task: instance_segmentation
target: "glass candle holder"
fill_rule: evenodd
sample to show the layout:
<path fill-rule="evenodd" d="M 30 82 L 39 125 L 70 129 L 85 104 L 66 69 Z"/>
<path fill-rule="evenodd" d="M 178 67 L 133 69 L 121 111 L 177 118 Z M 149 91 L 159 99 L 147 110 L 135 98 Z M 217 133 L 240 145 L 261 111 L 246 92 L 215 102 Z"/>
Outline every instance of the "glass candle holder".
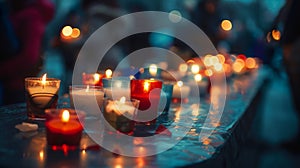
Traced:
<path fill-rule="evenodd" d="M 45 114 L 44 110 L 48 108 L 56 108 L 57 106 L 59 88 L 60 88 L 60 79 L 42 77 L 44 78 L 32 77 L 27 77 L 29 78 L 25 78 L 25 93 L 27 108 L 27 114 L 30 119 L 38 120 L 41 119 L 45 119 Z"/>
<path fill-rule="evenodd" d="M 162 81 L 156 80 L 137 80 L 133 79 L 135 80 L 131 80 L 130 87 L 131 85 L 131 97 L 132 99 L 136 99 L 140 101 L 139 110 L 136 117 L 136 121 L 143 124 L 150 125 L 155 123 L 158 115 L 158 108 L 159 104 L 162 85 Z"/>
<path fill-rule="evenodd" d="M 172 98 L 173 92 L 173 84 L 171 83 L 163 83 L 162 88 L 162 89 L 160 97 L 161 101 L 160 99 L 159 110 L 160 112 L 167 113 L 169 111 Z"/>
<path fill-rule="evenodd" d="M 103 86 L 102 82 L 102 78 L 104 78 L 104 74 L 96 73 L 83 73 L 82 76 L 82 84 L 85 85 Z"/>
<path fill-rule="evenodd" d="M 64 145 L 71 148 L 77 147 L 80 145 L 85 117 L 85 113 L 82 111 L 71 109 L 47 109 L 45 110 L 46 116 L 46 120 L 45 124 L 46 130 L 46 134 L 47 144 L 50 146 L 60 147 Z"/>
<path fill-rule="evenodd" d="M 130 78 L 128 77 L 114 77 L 112 78 L 103 78 L 103 86 L 105 94 L 105 97 L 113 99 L 120 99 L 121 97 L 125 97 L 126 99 L 130 99 Z"/>
<path fill-rule="evenodd" d="M 71 85 L 70 87 L 69 85 L 70 103 L 71 107 L 76 109 L 78 110 L 82 110 L 87 113 L 85 114 L 89 117 L 94 117 L 99 118 L 101 113 L 97 113 L 99 108 L 102 109 L 103 104 L 104 94 L 103 88 L 99 86 L 79 85 Z M 97 104 L 97 106 L 95 106 L 95 105 L 95 100 Z"/>
<path fill-rule="evenodd" d="M 106 125 L 106 127 L 109 131 L 116 132 L 120 132 L 126 134 L 132 134 L 134 130 L 134 126 L 135 124 L 134 119 L 138 110 L 139 102 L 138 100 L 134 99 L 129 100 L 124 97 L 123 97 L 119 99 L 114 99 L 106 98 L 104 101 L 103 115 L 105 119 L 108 123 L 110 125 Z"/>

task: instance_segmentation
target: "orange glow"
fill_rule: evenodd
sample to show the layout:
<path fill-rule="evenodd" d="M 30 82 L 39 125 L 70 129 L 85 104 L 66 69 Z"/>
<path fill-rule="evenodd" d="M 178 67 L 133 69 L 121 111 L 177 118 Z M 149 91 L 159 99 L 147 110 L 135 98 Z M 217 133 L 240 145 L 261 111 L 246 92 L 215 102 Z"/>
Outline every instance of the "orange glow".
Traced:
<path fill-rule="evenodd" d="M 233 64 L 232 67 L 233 71 L 238 73 L 242 71 L 245 66 L 245 62 L 241 59 L 237 59 Z"/>
<path fill-rule="evenodd" d="M 281 32 L 278 30 L 272 30 L 272 35 L 273 39 L 277 41 L 280 40 L 281 36 Z"/>
<path fill-rule="evenodd" d="M 74 28 L 73 27 L 72 32 L 70 36 L 73 38 L 78 38 L 80 35 L 80 30 L 78 28 Z"/>
<path fill-rule="evenodd" d="M 245 62 L 246 63 L 246 67 L 250 69 L 252 69 L 256 67 L 256 60 L 253 58 L 247 58 Z"/>
<path fill-rule="evenodd" d="M 105 72 L 105 74 L 107 78 L 111 78 L 112 77 L 112 73 L 113 73 L 111 69 L 107 69 Z"/>
<path fill-rule="evenodd" d="M 232 24 L 230 20 L 223 20 L 221 24 L 222 29 L 226 31 L 230 31 L 232 28 Z"/>
<path fill-rule="evenodd" d="M 144 81 L 144 91 L 147 92 L 149 91 L 150 84 L 148 84 L 150 83 L 146 81 L 145 83 Z"/>
<path fill-rule="evenodd" d="M 232 70 L 231 71 L 231 66 L 228 64 L 223 64 L 223 68 L 225 72 L 227 75 L 231 74 Z"/>
<path fill-rule="evenodd" d="M 45 85 L 46 83 L 46 78 L 47 74 L 45 73 L 42 77 L 42 82 L 41 80 L 42 85 Z"/>
<path fill-rule="evenodd" d="M 196 64 L 193 64 L 191 67 L 191 71 L 193 74 L 197 74 L 199 72 L 200 68 L 200 66 Z"/>
<path fill-rule="evenodd" d="M 220 63 L 223 64 L 225 63 L 225 56 L 221 54 L 218 54 L 217 56 L 219 60 Z"/>
<path fill-rule="evenodd" d="M 68 122 L 70 117 L 70 114 L 68 110 L 64 110 L 62 114 L 62 121 L 64 122 Z"/>
<path fill-rule="evenodd" d="M 213 71 L 210 69 L 206 69 L 204 73 L 205 73 L 205 75 L 209 77 L 213 75 Z"/>
<path fill-rule="evenodd" d="M 241 54 L 237 56 L 237 59 L 242 59 L 243 61 L 247 59 L 247 57 L 243 54 Z"/>
<path fill-rule="evenodd" d="M 188 59 L 187 64 L 192 64 L 196 62 L 193 60 L 189 60 Z"/>
<path fill-rule="evenodd" d="M 73 31 L 72 27 L 70 26 L 65 26 L 62 30 L 63 37 L 64 35 L 66 37 L 71 36 L 71 35 Z"/>
<path fill-rule="evenodd" d="M 145 166 L 145 162 L 144 158 L 140 157 L 139 158 L 138 157 L 136 161 L 137 163 L 137 167 L 144 167 Z"/>
<path fill-rule="evenodd" d="M 44 153 L 45 152 L 41 151 L 40 150 L 39 155 L 40 160 L 44 160 Z"/>
<path fill-rule="evenodd" d="M 206 137 L 203 141 L 202 139 L 202 143 L 205 145 L 209 145 L 211 142 L 211 140 L 207 138 Z"/>

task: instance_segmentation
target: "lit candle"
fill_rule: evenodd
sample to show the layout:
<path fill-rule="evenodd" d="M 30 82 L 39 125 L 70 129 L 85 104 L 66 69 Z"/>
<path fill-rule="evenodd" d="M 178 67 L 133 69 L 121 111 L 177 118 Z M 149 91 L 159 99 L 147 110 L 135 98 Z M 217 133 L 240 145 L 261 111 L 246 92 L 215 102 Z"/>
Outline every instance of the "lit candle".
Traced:
<path fill-rule="evenodd" d="M 111 69 L 107 69 L 105 72 L 106 77 L 105 75 L 106 78 L 111 78 L 112 77 L 112 73 L 113 73 Z"/>
<path fill-rule="evenodd" d="M 60 86 L 60 80 L 52 78 L 47 78 L 45 73 L 42 78 L 31 77 L 25 78 L 26 101 L 27 105 L 27 113 L 29 118 L 34 119 L 44 119 L 45 115 L 44 110 L 47 108 L 57 108 L 58 93 Z"/>
<path fill-rule="evenodd" d="M 96 86 L 74 85 L 69 87 L 70 97 L 71 101 L 70 102 L 72 108 L 74 108 L 85 111 L 89 117 L 90 115 L 95 117 L 98 116 L 100 117 L 100 114 L 97 113 L 97 110 L 95 110 L 93 104 L 93 100 L 97 100 L 96 101 L 100 109 L 102 108 L 104 96 L 104 92 L 102 88 L 98 86 Z M 75 101 L 75 105 L 74 103 Z"/>
<path fill-rule="evenodd" d="M 102 78 L 105 76 L 102 74 L 97 73 L 91 74 L 83 73 L 82 76 L 82 83 L 85 85 L 89 85 L 102 86 Z"/>
<path fill-rule="evenodd" d="M 184 86 L 182 81 L 178 81 L 176 84 L 175 86 L 174 84 L 173 91 L 173 98 L 176 98 L 183 99 L 188 97 L 190 92 L 190 87 L 185 85 Z"/>
<path fill-rule="evenodd" d="M 152 77 L 155 77 L 157 74 L 158 69 L 156 65 L 155 64 L 151 64 L 149 67 L 149 72 Z"/>
<path fill-rule="evenodd" d="M 104 109 L 103 114 L 107 122 L 115 129 L 120 132 L 128 134 L 133 133 L 134 125 L 134 121 L 133 119 L 137 111 L 138 106 L 140 101 L 136 100 L 126 101 L 126 97 L 121 97 L 120 100 L 105 99 L 104 104 Z M 113 129 L 108 129 L 111 130 Z"/>
<path fill-rule="evenodd" d="M 136 99 L 140 101 L 139 110 L 137 116 L 137 120 L 141 121 L 142 122 L 146 122 L 146 124 L 149 124 L 154 123 L 158 113 L 158 108 L 162 86 L 162 81 L 156 80 L 131 80 L 131 97 L 132 99 Z"/>
<path fill-rule="evenodd" d="M 46 129 L 47 141 L 48 145 L 53 146 L 61 146 L 66 145 L 70 147 L 75 147 L 79 146 L 82 134 L 84 117 L 85 117 L 84 112 L 80 111 L 76 111 L 72 109 L 47 109 L 45 110 L 46 116 L 46 120 L 45 125 Z"/>

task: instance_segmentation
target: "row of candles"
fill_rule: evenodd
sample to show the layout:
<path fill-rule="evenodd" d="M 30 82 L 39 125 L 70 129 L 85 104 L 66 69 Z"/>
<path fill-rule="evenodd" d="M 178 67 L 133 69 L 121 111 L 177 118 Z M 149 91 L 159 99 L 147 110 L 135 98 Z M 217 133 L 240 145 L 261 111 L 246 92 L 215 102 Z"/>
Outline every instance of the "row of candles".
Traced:
<path fill-rule="evenodd" d="M 219 72 L 225 72 L 226 76 L 234 74 L 241 74 L 258 67 L 257 60 L 253 58 L 247 58 L 242 55 L 238 55 L 233 59 L 228 59 L 223 55 L 220 54 L 216 56 L 206 55 L 202 61 L 197 59 L 189 60 L 184 64 L 180 64 L 177 71 L 164 71 L 155 64 L 151 64 L 148 68 L 139 70 L 138 73 L 128 77 L 112 77 L 113 72 L 109 69 L 104 74 L 98 73 L 90 74 L 86 73 L 82 73 L 83 85 L 70 86 L 71 109 L 57 109 L 58 93 L 60 86 L 60 79 L 47 78 L 45 73 L 42 78 L 25 78 L 28 117 L 32 119 L 46 119 L 47 141 L 49 145 L 56 145 L 60 146 L 65 144 L 73 146 L 79 145 L 81 137 L 85 115 L 94 115 L 96 118 L 98 115 L 94 109 L 90 108 L 92 100 L 96 98 L 97 103 L 109 125 L 109 127 L 126 134 L 132 134 L 135 124 L 143 124 L 148 125 L 155 124 L 159 111 L 168 112 L 171 100 L 175 103 L 186 99 L 190 94 L 191 89 L 189 84 L 183 84 L 188 82 L 192 79 L 194 84 L 196 84 L 202 93 L 206 94 L 209 83 L 209 77 Z M 170 80 L 183 79 L 179 81 L 171 81 L 166 82 L 164 79 Z M 75 106 L 72 102 L 76 102 Z"/>

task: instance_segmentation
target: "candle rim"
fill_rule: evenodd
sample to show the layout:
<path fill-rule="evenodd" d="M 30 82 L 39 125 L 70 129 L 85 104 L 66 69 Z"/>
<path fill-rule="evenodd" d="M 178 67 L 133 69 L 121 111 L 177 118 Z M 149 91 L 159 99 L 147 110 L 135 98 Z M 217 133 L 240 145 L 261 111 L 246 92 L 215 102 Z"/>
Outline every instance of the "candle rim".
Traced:
<path fill-rule="evenodd" d="M 25 81 L 42 81 L 42 77 L 27 77 L 26 76 Z M 55 78 L 48 78 L 47 76 L 46 81 L 47 82 L 59 82 L 62 80 Z"/>

